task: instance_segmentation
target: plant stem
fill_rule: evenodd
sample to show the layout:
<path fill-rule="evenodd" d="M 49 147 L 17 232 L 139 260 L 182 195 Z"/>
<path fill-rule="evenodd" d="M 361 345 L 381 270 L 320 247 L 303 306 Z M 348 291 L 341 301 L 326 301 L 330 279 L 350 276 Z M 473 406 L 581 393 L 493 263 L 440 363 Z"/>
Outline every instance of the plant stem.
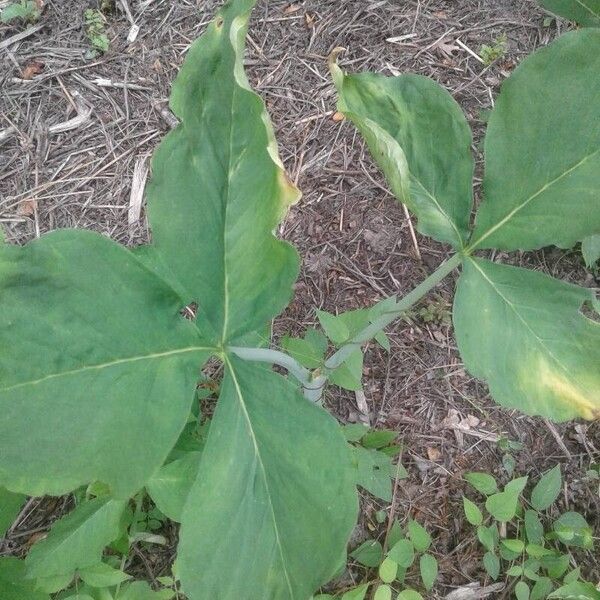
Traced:
<path fill-rule="evenodd" d="M 338 368 L 355 350 L 371 339 L 420 300 L 462 262 L 463 254 L 457 253 L 440 265 L 435 271 L 413 290 L 404 297 L 398 301 L 394 309 L 386 312 L 338 349 L 325 363 L 325 369 L 332 370 Z"/>
<path fill-rule="evenodd" d="M 399 301 L 393 309 L 385 312 L 376 320 L 339 348 L 330 358 L 325 361 L 323 372 L 316 371 L 313 373 L 302 365 L 292 357 L 280 351 L 264 348 L 228 347 L 228 351 L 247 361 L 263 362 L 277 365 L 284 368 L 302 384 L 305 397 L 314 402 L 319 402 L 329 372 L 337 368 L 358 348 L 371 339 L 420 300 L 463 261 L 463 254 L 457 253 L 439 266 L 437 270 L 428 277 L 412 291 Z"/>
<path fill-rule="evenodd" d="M 280 351 L 264 348 L 228 347 L 227 349 L 231 352 L 244 360 L 258 362 L 263 362 L 271 364 L 275 364 L 284 368 L 290 373 L 305 387 L 310 386 L 313 378 L 311 372 L 290 356 Z"/>

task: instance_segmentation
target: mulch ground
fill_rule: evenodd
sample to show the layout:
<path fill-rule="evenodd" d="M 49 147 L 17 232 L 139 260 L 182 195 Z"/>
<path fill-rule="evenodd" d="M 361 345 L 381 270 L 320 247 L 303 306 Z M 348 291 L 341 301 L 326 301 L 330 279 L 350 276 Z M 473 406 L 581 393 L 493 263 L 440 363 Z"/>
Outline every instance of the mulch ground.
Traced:
<path fill-rule="evenodd" d="M 408 293 L 448 255 L 449 248 L 414 233 L 410 218 L 393 199 L 351 124 L 336 119 L 334 90 L 327 69 L 327 55 L 337 45 L 347 48 L 340 62 L 348 71 L 373 70 L 389 75 L 407 71 L 429 76 L 450 90 L 465 112 L 475 132 L 474 150 L 479 160 L 476 193 L 480 182 L 482 135 L 487 115 L 503 81 L 523 57 L 563 32 L 565 23 L 544 21 L 547 16 L 530 0 L 307 0 L 298 2 L 260 1 L 250 28 L 247 62 L 250 79 L 265 99 L 276 128 L 284 164 L 305 195 L 281 227 L 281 235 L 297 246 L 304 260 L 295 300 L 276 324 L 276 333 L 298 333 L 315 324 L 315 308 L 336 312 L 368 305 L 388 295 Z M 105 55 L 93 55 L 85 31 L 83 11 L 98 4 L 91 0 L 46 0 L 43 16 L 26 37 L 10 41 L 26 28 L 0 25 L 0 221 L 10 242 L 23 243 L 54 228 L 75 227 L 96 229 L 129 246 L 148 240 L 147 224 L 140 201 L 150 154 L 173 122 L 167 107 L 170 85 L 192 41 L 202 32 L 218 3 L 213 0 L 130 0 L 105 17 L 111 47 Z M 600 424 L 576 423 L 556 425 L 497 407 L 490 398 L 486 386 L 470 377 L 461 364 L 449 319 L 454 283 L 451 276 L 410 315 L 390 328 L 391 353 L 372 347 L 366 356 L 364 396 L 331 390 L 326 404 L 342 422 L 359 421 L 396 430 L 405 447 L 403 460 L 411 476 L 398 486 L 395 510 L 399 519 L 418 518 L 432 532 L 441 570 L 434 598 L 474 581 L 484 583 L 477 540 L 462 515 L 463 472 L 485 469 L 505 479 L 498 439 L 507 438 L 524 444 L 515 454 L 517 473 L 535 477 L 559 461 L 567 480 L 558 507 L 582 512 L 598 525 L 600 502 L 598 485 L 585 479 L 586 469 L 600 458 Z M 583 267 L 579 253 L 549 251 L 501 257 L 589 287 L 598 283 Z M 27 515 L 14 529 L 2 552 L 22 554 L 31 540 L 70 505 L 68 500 L 34 501 Z M 374 517 L 382 505 L 365 494 L 357 538 L 384 533 Z M 139 557 L 141 576 L 155 577 L 167 569 L 168 557 Z M 507 52 L 490 66 L 481 62 L 481 48 L 506 37 Z M 582 558 L 588 578 L 600 580 L 600 562 L 590 553 Z M 126 40 L 133 22 L 140 28 L 135 42 Z M 348 577 L 360 578 L 364 572 L 351 566 Z M 510 585 L 495 597 L 511 597 Z"/>

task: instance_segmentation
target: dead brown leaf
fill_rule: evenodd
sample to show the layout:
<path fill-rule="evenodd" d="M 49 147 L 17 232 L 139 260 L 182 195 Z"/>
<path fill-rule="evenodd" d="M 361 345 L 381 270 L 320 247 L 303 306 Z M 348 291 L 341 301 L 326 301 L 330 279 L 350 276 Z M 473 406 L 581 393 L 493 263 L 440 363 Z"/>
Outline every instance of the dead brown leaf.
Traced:
<path fill-rule="evenodd" d="M 37 204 L 36 200 L 32 199 L 25 199 L 20 201 L 17 208 L 17 215 L 25 217 L 29 217 L 34 215 L 37 208 Z"/>
<path fill-rule="evenodd" d="M 34 76 L 42 73 L 45 67 L 45 63 L 42 61 L 34 59 L 29 60 L 22 70 L 21 75 L 22 80 L 31 80 Z"/>
<path fill-rule="evenodd" d="M 427 447 L 427 455 L 429 460 L 433 462 L 439 461 L 441 459 L 442 455 L 442 454 L 439 449 L 438 449 L 434 447 Z"/>
<path fill-rule="evenodd" d="M 299 3 L 293 3 L 288 6 L 283 10 L 283 14 L 287 15 L 292 14 L 302 9 L 302 5 Z"/>

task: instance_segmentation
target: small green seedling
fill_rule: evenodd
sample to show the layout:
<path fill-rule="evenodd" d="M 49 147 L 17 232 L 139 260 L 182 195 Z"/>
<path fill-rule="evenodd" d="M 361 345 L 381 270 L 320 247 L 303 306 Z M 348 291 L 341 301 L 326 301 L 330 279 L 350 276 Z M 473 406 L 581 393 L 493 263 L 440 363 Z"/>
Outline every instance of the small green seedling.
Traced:
<path fill-rule="evenodd" d="M 108 51 L 110 43 L 106 31 L 106 22 L 104 16 L 100 10 L 92 9 L 86 9 L 84 13 L 85 28 L 87 37 L 92 47 L 97 51 L 104 53 Z"/>
<path fill-rule="evenodd" d="M 41 11 L 36 0 L 21 0 L 18 2 L 13 2 L 7 5 L 0 13 L 0 22 L 5 23 L 10 23 L 16 20 L 20 20 L 31 23 L 37 21 L 41 15 Z"/>
<path fill-rule="evenodd" d="M 480 56 L 487 67 L 505 56 L 508 48 L 508 43 L 506 34 L 502 34 L 490 45 L 482 45 L 479 51 Z"/>
<path fill-rule="evenodd" d="M 351 446 L 352 456 L 352 463 L 356 469 L 356 483 L 374 496 L 386 502 L 392 501 L 393 481 L 404 479 L 409 475 L 398 457 L 403 447 L 395 443 L 397 432 L 386 430 L 373 430 L 361 424 L 351 424 L 343 427 L 344 434 Z M 392 461 L 398 456 L 397 465 Z"/>
<path fill-rule="evenodd" d="M 387 552 L 379 541 L 374 539 L 366 540 L 351 553 L 350 557 L 356 562 L 369 569 L 377 569 L 377 580 L 373 583 L 364 583 L 337 596 L 325 595 L 317 595 L 314 600 L 324 600 L 328 598 L 337 598 L 341 600 L 361 600 L 366 597 L 367 591 L 371 588 L 374 598 L 391 598 L 403 600 L 422 600 L 424 596 L 419 592 L 405 586 L 405 579 L 414 580 L 416 574 L 426 594 L 432 590 L 438 575 L 438 561 L 429 551 L 432 543 L 432 537 L 421 524 L 411 519 L 404 530 L 396 519 L 392 525 L 386 540 Z"/>
<path fill-rule="evenodd" d="M 544 600 L 548 598 L 569 598 L 565 594 L 575 586 L 594 589 L 590 584 L 581 580 L 580 568 L 573 568 L 576 550 L 592 550 L 594 545 L 592 529 L 581 514 L 569 511 L 555 517 L 549 516 L 549 510 L 553 508 L 562 490 L 562 479 L 559 464 L 542 476 L 526 498 L 523 493 L 528 481 L 527 477 L 512 479 L 500 490 L 494 477 L 487 473 L 466 473 L 465 480 L 486 499 L 484 504 L 463 497 L 464 514 L 468 522 L 476 528 L 477 537 L 485 552 L 483 556 L 483 566 L 488 575 L 495 581 L 502 575 L 516 579 L 514 590 L 517 600 Z M 596 591 L 587 595 L 582 595 L 580 600 L 599 600 L 600 592 Z"/>

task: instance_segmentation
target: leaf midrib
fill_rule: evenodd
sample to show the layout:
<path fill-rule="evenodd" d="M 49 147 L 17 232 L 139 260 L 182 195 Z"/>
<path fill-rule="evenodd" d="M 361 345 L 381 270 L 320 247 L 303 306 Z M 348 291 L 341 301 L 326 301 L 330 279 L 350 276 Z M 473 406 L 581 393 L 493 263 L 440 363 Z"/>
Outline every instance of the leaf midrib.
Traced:
<path fill-rule="evenodd" d="M 194 352 L 199 352 L 203 351 L 216 352 L 216 348 L 200 346 L 190 346 L 192 347 L 181 348 L 163 352 L 153 353 L 122 358 L 107 362 L 93 365 L 88 365 L 75 369 L 50 374 L 34 380 L 30 380 L 9 386 L 0 388 L 0 392 L 7 392 L 24 387 L 33 385 L 37 385 L 56 378 L 72 376 L 89 371 L 106 369 L 124 364 L 139 362 L 145 360 L 152 360 Z"/>
<path fill-rule="evenodd" d="M 530 203 L 549 189 L 586 163 L 589 160 L 600 153 L 600 147 L 591 153 L 585 156 L 577 163 L 564 171 L 552 180 L 543 185 L 542 187 L 514 208 L 502 219 L 481 235 L 476 241 L 471 243 L 467 249 L 467 252 L 470 252 L 477 248 L 482 242 L 511 220 L 516 214 L 529 205 Z"/>
<path fill-rule="evenodd" d="M 246 404 L 243 393 L 232 364 L 229 358 L 225 355 L 224 360 L 229 368 L 239 401 L 239 403 L 245 418 L 255 451 L 256 457 L 258 462 L 266 492 L 269 506 L 278 550 L 284 575 L 290 596 L 292 600 L 296 598 L 294 593 L 289 574 L 287 570 L 283 552 L 283 548 L 277 522 L 270 489 L 267 477 L 266 470 L 259 447 L 258 442 Z"/>
<path fill-rule="evenodd" d="M 579 5 L 589 12 L 592 16 L 596 18 L 600 18 L 600 13 L 595 12 L 594 9 L 591 8 L 581 0 L 575 0 Z"/>

